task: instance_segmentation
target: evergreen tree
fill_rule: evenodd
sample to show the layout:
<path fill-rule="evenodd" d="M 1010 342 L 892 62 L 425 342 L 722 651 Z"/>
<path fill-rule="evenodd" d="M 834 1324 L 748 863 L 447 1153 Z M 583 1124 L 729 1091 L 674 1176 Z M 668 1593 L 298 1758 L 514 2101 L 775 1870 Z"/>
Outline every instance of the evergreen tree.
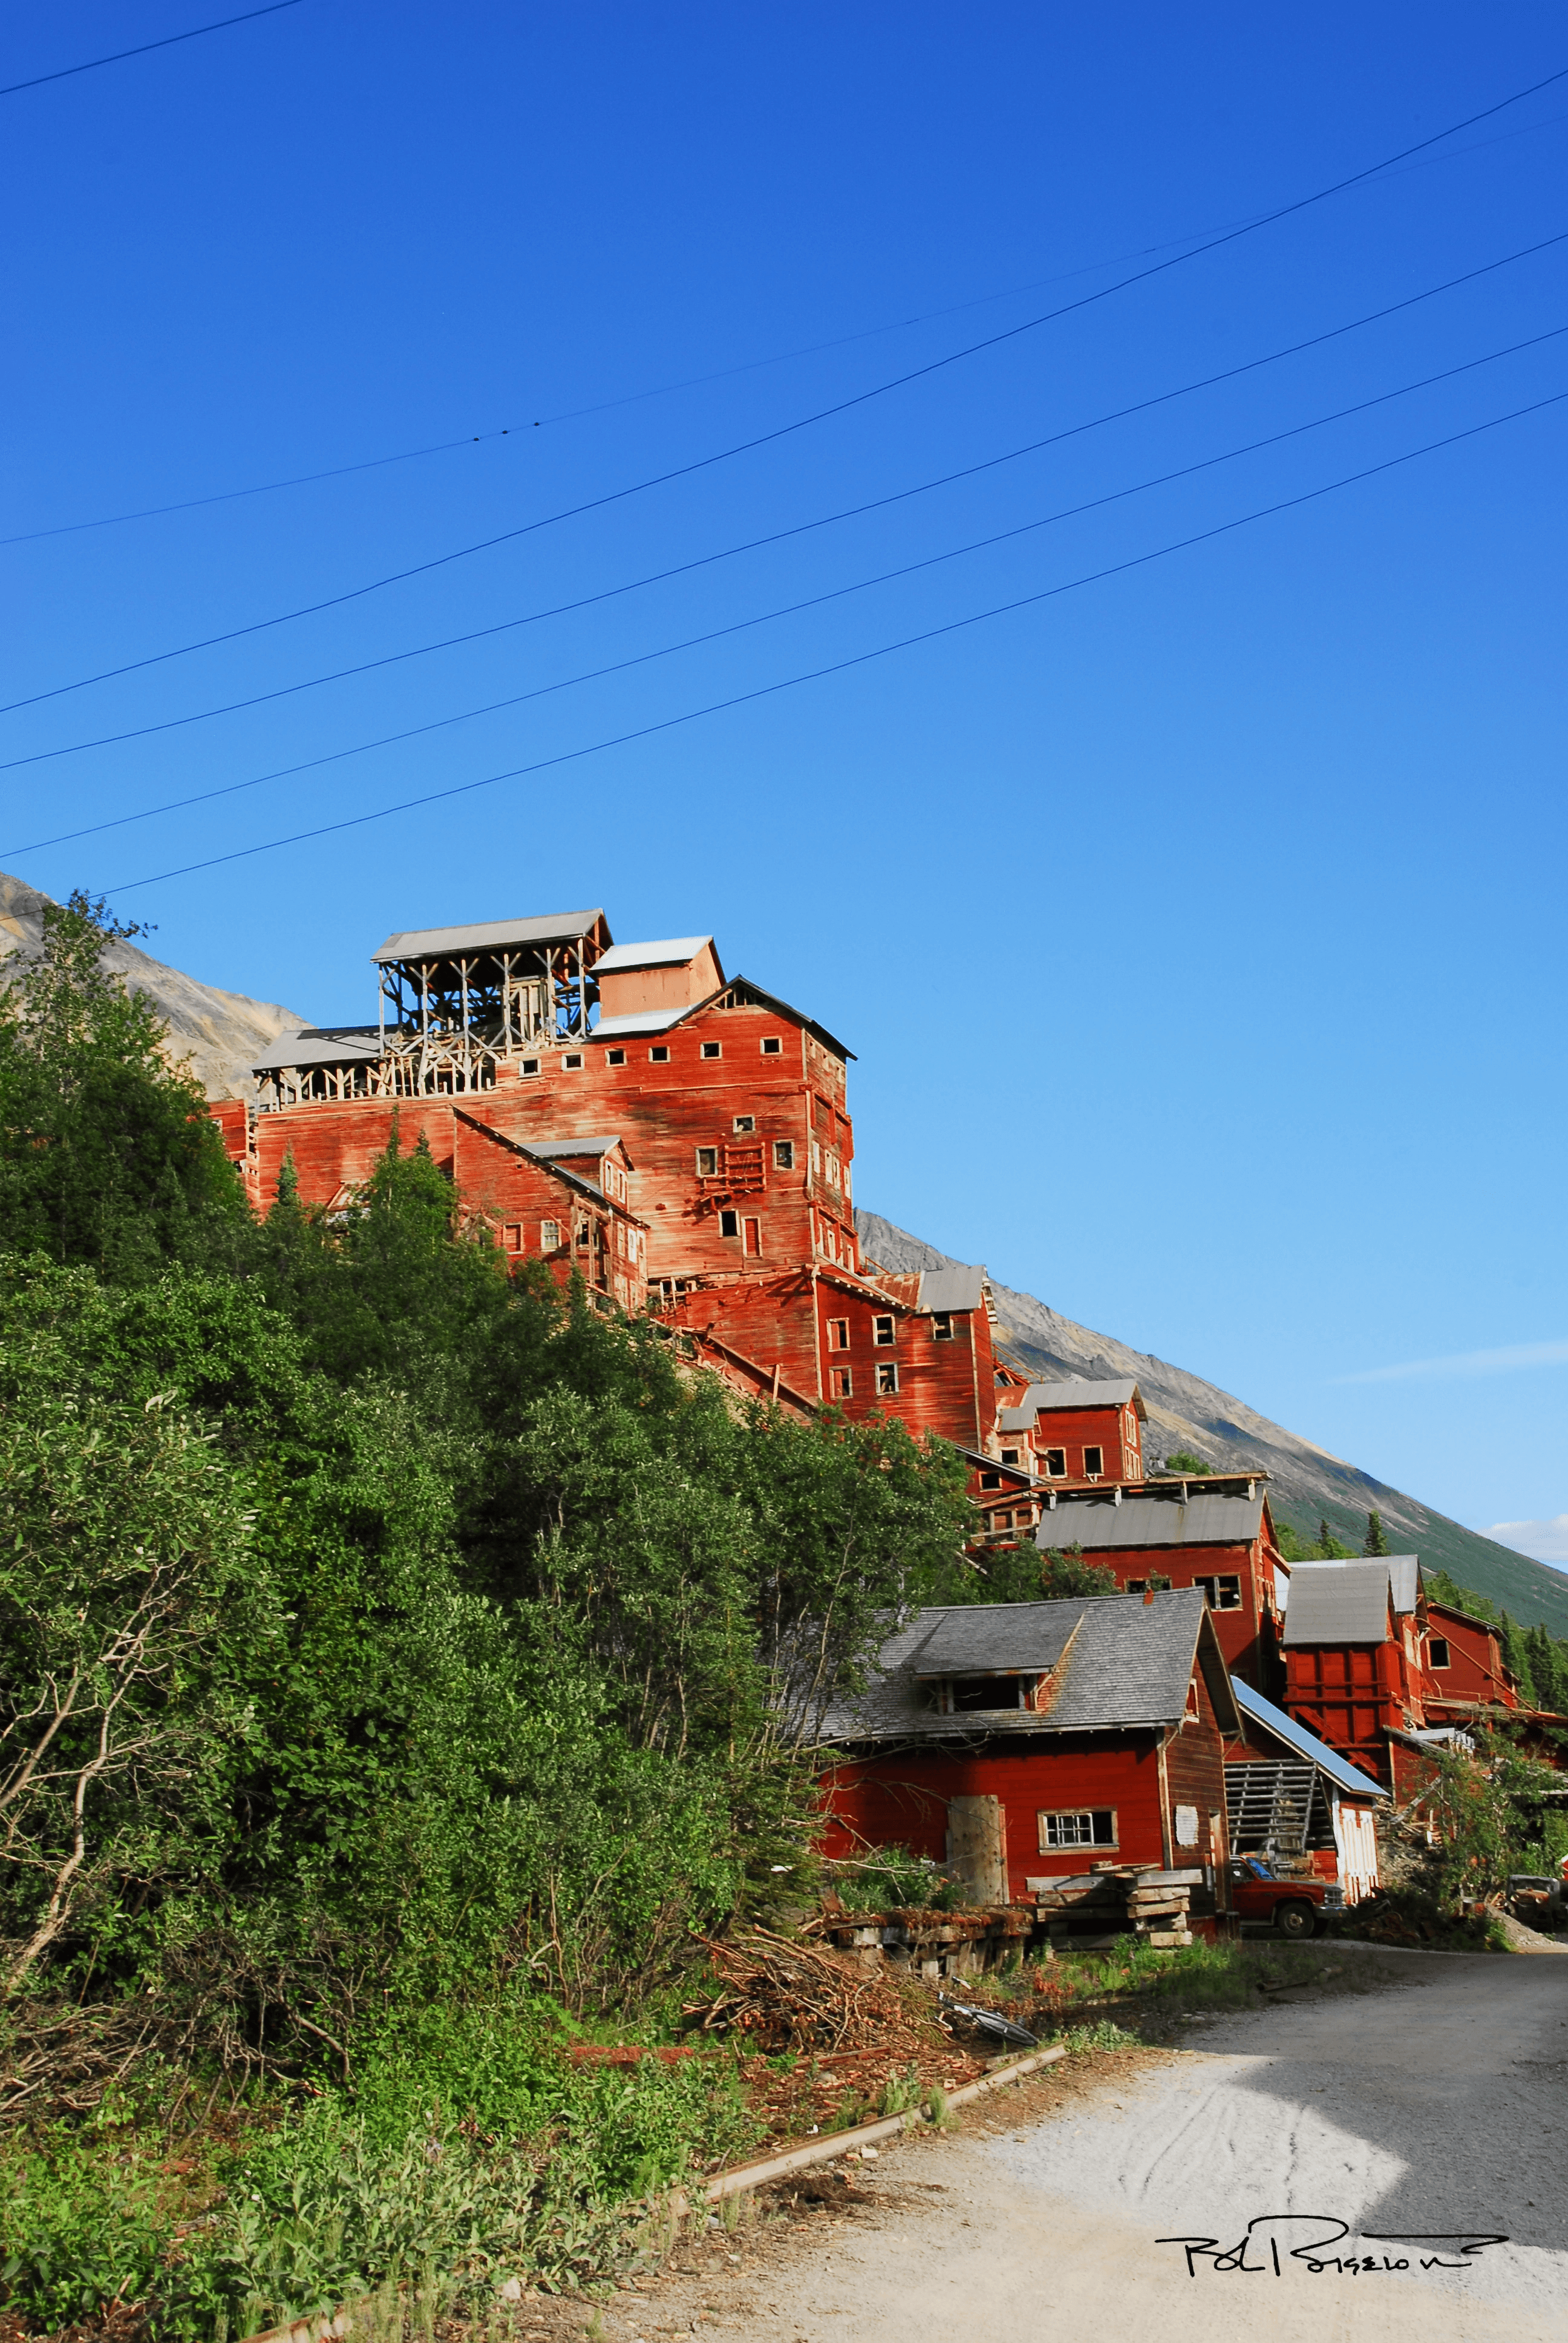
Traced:
<path fill-rule="evenodd" d="M 1369 1557 L 1385 1557 L 1391 1551 L 1384 1531 L 1380 1512 L 1373 1510 L 1368 1513 L 1366 1534 L 1362 1549 L 1363 1555 Z"/>

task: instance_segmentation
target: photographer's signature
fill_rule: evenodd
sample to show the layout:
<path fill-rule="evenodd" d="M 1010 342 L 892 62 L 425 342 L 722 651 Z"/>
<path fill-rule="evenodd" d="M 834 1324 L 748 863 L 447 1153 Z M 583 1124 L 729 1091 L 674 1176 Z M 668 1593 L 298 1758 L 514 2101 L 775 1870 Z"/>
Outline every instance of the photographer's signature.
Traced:
<path fill-rule="evenodd" d="M 1157 2238 L 1156 2244 L 1179 2246 L 1185 2251 L 1188 2277 L 1196 2278 L 1201 2264 L 1212 2274 L 1269 2274 L 1284 2277 L 1291 2266 L 1313 2275 L 1371 2276 L 1431 2269 L 1469 2270 L 1484 2248 L 1509 2242 L 1507 2236 L 1473 2230 L 1457 2233 L 1352 2233 L 1349 2225 L 1331 2217 L 1278 2215 L 1256 2217 L 1238 2242 L 1227 2246 L 1216 2237 L 1174 2237 Z"/>

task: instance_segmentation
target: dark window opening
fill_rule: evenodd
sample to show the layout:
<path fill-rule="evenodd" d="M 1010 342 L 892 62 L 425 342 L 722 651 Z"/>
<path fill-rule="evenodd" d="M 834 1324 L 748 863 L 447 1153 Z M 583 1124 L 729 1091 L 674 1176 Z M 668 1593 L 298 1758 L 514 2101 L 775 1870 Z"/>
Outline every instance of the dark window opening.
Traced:
<path fill-rule="evenodd" d="M 838 1397 L 848 1397 L 852 1395 L 852 1371 L 849 1368 L 839 1368 L 833 1371 L 834 1395 Z"/>
<path fill-rule="evenodd" d="M 1129 1594 L 1144 1594 L 1148 1590 L 1148 1581 L 1141 1579 L 1128 1579 L 1125 1591 Z"/>
<path fill-rule="evenodd" d="M 721 1044 L 717 1041 L 704 1041 L 701 1045 L 701 1057 L 705 1060 L 716 1060 L 721 1056 Z"/>
<path fill-rule="evenodd" d="M 933 1313 L 932 1340 L 939 1342 L 954 1340 L 954 1332 L 951 1313 L 944 1312 Z"/>
<path fill-rule="evenodd" d="M 719 1212 L 719 1233 L 722 1238 L 737 1238 L 740 1232 L 740 1217 L 739 1212 L 732 1210 L 726 1210 Z"/>
<path fill-rule="evenodd" d="M 779 1037 L 769 1036 L 762 1039 L 760 1044 L 761 1054 L 769 1056 L 778 1056 L 782 1054 L 782 1041 Z"/>
<path fill-rule="evenodd" d="M 1101 1447 L 1091 1446 L 1083 1450 L 1083 1473 L 1086 1478 L 1101 1477 L 1103 1470 L 1103 1453 Z"/>
<path fill-rule="evenodd" d="M 1014 1676 L 973 1676 L 950 1679 L 949 1688 L 949 1707 L 951 1712 L 960 1713 L 1002 1709 L 1017 1709 L 1020 1704 L 1021 1680 Z"/>
<path fill-rule="evenodd" d="M 1051 1448 L 1044 1452 L 1044 1471 L 1048 1477 L 1066 1477 L 1066 1451 L 1062 1448 Z"/>
<path fill-rule="evenodd" d="M 719 1151 L 717 1147 L 700 1147 L 696 1150 L 696 1167 L 699 1177 L 716 1177 L 719 1170 Z"/>
<path fill-rule="evenodd" d="M 1017 1465 L 1020 1461 L 1020 1452 L 1015 1448 L 1003 1448 L 1000 1452 L 1001 1462 L 1005 1464 Z"/>
<path fill-rule="evenodd" d="M 583 1055 L 579 1052 L 565 1053 L 562 1061 L 563 1069 L 568 1071 L 581 1070 L 584 1062 Z"/>
<path fill-rule="evenodd" d="M 1242 1607 L 1241 1583 L 1240 1575 L 1196 1578 L 1192 1583 L 1202 1591 L 1207 1606 L 1213 1610 L 1235 1610 Z"/>
<path fill-rule="evenodd" d="M 736 1134 L 754 1133 L 756 1127 L 755 1116 L 749 1114 L 736 1116 L 733 1120 L 732 1128 Z"/>
<path fill-rule="evenodd" d="M 1429 1664 L 1435 1669 L 1447 1669 L 1451 1664 L 1450 1644 L 1445 1638 L 1433 1637 L 1429 1640 L 1428 1648 Z"/>
<path fill-rule="evenodd" d="M 626 1052 L 624 1048 L 612 1048 L 607 1051 L 607 1064 L 612 1067 L 620 1067 L 626 1064 Z"/>
<path fill-rule="evenodd" d="M 793 1142 L 786 1140 L 774 1141 L 773 1155 L 775 1168 L 785 1170 L 793 1170 L 795 1158 Z"/>
<path fill-rule="evenodd" d="M 897 1393 L 899 1389 L 898 1368 L 894 1363 L 879 1363 L 877 1368 L 877 1389 L 879 1395 L 892 1395 Z"/>
<path fill-rule="evenodd" d="M 895 1322 L 891 1315 L 878 1315 L 874 1321 L 874 1342 L 877 1347 L 891 1347 L 895 1342 Z"/>
<path fill-rule="evenodd" d="M 670 1057 L 670 1051 L 668 1045 L 655 1045 L 648 1050 L 650 1061 L 656 1063 L 668 1063 Z"/>
<path fill-rule="evenodd" d="M 982 1490 L 1000 1489 L 1002 1485 L 1002 1477 L 999 1472 L 982 1472 L 980 1475 L 980 1486 Z"/>
<path fill-rule="evenodd" d="M 539 1074 L 540 1063 L 538 1058 L 525 1058 L 520 1061 L 519 1073 L 524 1078 L 536 1077 Z"/>
<path fill-rule="evenodd" d="M 829 1347 L 834 1350 L 847 1350 L 849 1346 L 849 1326 L 848 1319 L 833 1319 L 829 1322 Z"/>

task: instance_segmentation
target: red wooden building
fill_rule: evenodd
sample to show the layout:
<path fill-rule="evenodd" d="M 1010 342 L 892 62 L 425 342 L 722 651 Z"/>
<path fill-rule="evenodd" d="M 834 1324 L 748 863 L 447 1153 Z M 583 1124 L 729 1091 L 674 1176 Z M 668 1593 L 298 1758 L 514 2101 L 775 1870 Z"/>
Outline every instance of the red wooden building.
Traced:
<path fill-rule="evenodd" d="M 1135 1380 L 1091 1381 L 1072 1377 L 1061 1382 L 1030 1383 L 1022 1393 L 1006 1393 L 996 1419 L 997 1449 L 1002 1461 L 1025 1465 L 1042 1478 L 1070 1483 L 1137 1482 L 1143 1479 L 1142 1431 L 1148 1414 Z"/>
<path fill-rule="evenodd" d="M 1380 1883 L 1375 1815 L 1389 1795 L 1381 1785 L 1240 1678 L 1232 1679 L 1241 1730 L 1226 1746 L 1227 1804 L 1231 1855 L 1259 1855 L 1287 1872 L 1297 1865 L 1340 1884 L 1348 1906 L 1374 1894 Z"/>
<path fill-rule="evenodd" d="M 1227 1849 L 1224 1745 L 1242 1730 L 1222 1654 L 1202 1598 L 1190 1591 L 1130 1598 L 927 1609 L 888 1641 L 867 1692 L 829 1713 L 821 1736 L 841 1753 L 822 1775 L 823 1851 L 839 1859 L 894 1844 L 944 1863 L 979 1799 L 997 1801 L 997 1878 L 974 1882 L 1021 1901 L 1031 1878 L 1070 1877 L 1097 1863 L 1205 1866 L 1221 1890 Z"/>

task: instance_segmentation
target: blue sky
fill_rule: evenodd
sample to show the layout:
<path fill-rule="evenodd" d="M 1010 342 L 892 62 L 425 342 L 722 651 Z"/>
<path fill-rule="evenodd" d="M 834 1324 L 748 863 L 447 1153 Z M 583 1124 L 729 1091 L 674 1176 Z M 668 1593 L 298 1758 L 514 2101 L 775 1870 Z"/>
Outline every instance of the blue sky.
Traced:
<path fill-rule="evenodd" d="M 158 927 L 150 948 L 209 980 L 333 1019 L 373 1014 L 368 953 L 389 929 L 602 902 L 620 937 L 716 930 L 726 961 L 817 1014 L 854 1048 L 859 1200 L 1080 1319 L 1213 1378 L 1297 1430 L 1478 1526 L 1512 1522 L 1543 1554 L 1568 1501 L 1568 1287 L 1562 1230 L 1563 406 L 1548 407 L 1328 496 L 1091 585 L 1081 578 L 1568 390 L 1566 243 L 1298 355 L 900 502 L 586 608 L 199 722 L 171 721 L 581 598 L 942 477 L 1315 337 L 1567 231 L 1568 79 L 1366 185 L 759 448 L 324 611 L 82 689 L 55 688 L 334 596 L 773 431 L 1304 196 L 1568 65 L 1561 14 L 1545 6 L 1251 8 L 502 6 L 494 0 L 305 0 L 265 19 L 5 99 L 6 216 L 5 680 L 4 732 L 0 864 L 57 894 L 82 883 Z M 430 807 L 146 886 L 134 882 L 649 727 L 1058 586 L 1071 591 L 840 673 Z M 222 6 L 73 3 L 6 28 L 5 83 L 207 22 Z M 901 578 L 585 683 L 574 679 L 1219 458 L 1231 459 Z M 82 523 L 451 442 L 444 453 L 109 528 Z M 37 851 L 35 841 L 301 765 L 290 777 Z M 338 751 L 554 685 L 544 697 L 361 754 Z M 1233 451 L 1392 391 L 1404 395 L 1248 455 Z"/>

